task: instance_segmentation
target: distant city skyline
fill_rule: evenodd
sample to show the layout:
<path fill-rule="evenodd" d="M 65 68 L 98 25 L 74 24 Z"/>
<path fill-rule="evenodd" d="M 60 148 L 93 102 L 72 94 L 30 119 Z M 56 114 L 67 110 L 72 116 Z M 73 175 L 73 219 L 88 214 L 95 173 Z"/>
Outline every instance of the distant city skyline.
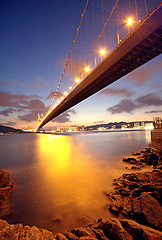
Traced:
<path fill-rule="evenodd" d="M 61 1 L 57 2 L 51 1 L 31 1 L 23 2 L 19 0 L 10 1 L 1 1 L 0 6 L 0 27 L 1 31 L 0 60 L 0 125 L 8 125 L 17 128 L 27 127 L 29 125 L 36 128 L 38 120 L 38 114 L 45 114 L 52 100 L 52 97 L 57 87 L 64 68 L 65 60 L 68 56 L 86 1 Z M 162 72 L 162 56 L 160 55 L 150 62 L 135 70 L 121 79 L 75 106 L 58 117 L 46 125 L 45 128 L 67 125 L 90 125 L 100 123 L 115 122 L 124 121 L 128 122 L 135 121 L 152 121 L 154 116 L 162 117 L 162 84 L 161 80 Z M 109 5 L 108 1 L 104 0 L 105 10 Z M 152 3 L 148 6 L 152 9 L 156 6 Z M 156 5 L 161 2 L 156 0 Z M 124 4 L 128 1 L 123 0 Z"/>

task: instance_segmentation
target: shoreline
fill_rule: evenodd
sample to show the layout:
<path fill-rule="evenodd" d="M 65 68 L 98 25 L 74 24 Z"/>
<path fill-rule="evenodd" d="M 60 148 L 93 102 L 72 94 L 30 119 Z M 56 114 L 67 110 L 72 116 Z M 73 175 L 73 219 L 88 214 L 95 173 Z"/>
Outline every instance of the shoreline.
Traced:
<path fill-rule="evenodd" d="M 162 178 L 162 153 L 153 147 L 149 147 L 139 153 L 133 153 L 133 155 L 122 160 L 130 166 L 133 173 L 124 174 L 117 179 L 114 179 L 114 186 L 113 190 L 105 194 L 108 201 L 106 208 L 117 215 L 115 218 L 102 219 L 98 219 L 98 223 L 88 225 L 88 227 L 80 227 L 64 233 L 59 233 L 55 234 L 47 230 L 43 230 L 36 227 L 24 226 L 21 224 L 10 224 L 5 221 L 0 219 L 0 238 L 3 239 L 76 239 L 80 238 L 89 239 L 139 239 L 146 239 L 143 235 L 148 235 L 150 239 L 162 239 L 162 232 L 161 234 L 162 226 L 162 206 L 161 208 L 162 190 L 161 186 Z M 6 176 L 0 179 L 5 179 L 1 185 L 1 199 L 2 201 L 6 200 L 8 195 L 13 189 L 13 183 L 7 172 L 1 171 L 2 175 Z M 145 166 L 152 166 L 152 172 L 146 172 L 134 173 L 134 171 L 140 170 Z M 122 219 L 119 218 L 122 213 Z M 2 202 L 1 202 L 0 208 L 2 206 Z M 2 195 L 3 192 L 6 195 Z"/>

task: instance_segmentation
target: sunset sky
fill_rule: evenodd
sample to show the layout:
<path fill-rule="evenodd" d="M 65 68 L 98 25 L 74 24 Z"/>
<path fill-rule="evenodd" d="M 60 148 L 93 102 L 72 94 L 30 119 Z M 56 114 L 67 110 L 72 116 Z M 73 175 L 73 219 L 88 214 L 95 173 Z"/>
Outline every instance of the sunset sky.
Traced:
<path fill-rule="evenodd" d="M 0 125 L 11 126 L 17 128 L 27 127 L 29 125 L 33 127 L 37 127 L 37 117 L 38 113 L 46 113 L 51 103 L 53 94 L 56 90 L 62 74 L 66 60 L 69 54 L 86 2 L 86 0 L 79 1 L 73 0 L 65 1 L 39 0 L 1 0 L 0 3 L 0 109 Z M 45 126 L 49 127 L 78 124 L 76 125 L 89 125 L 99 123 L 103 123 L 125 121 L 136 121 L 151 120 L 156 116 L 162 117 L 162 56 L 160 55 L 151 61 L 92 96 L 77 105 L 52 121 Z M 92 43 L 92 39 L 99 35 L 100 28 L 103 18 L 102 11 L 104 7 L 104 21 L 114 5 L 114 1 L 103 0 L 103 7 L 99 0 L 94 0 L 94 12 L 95 20 L 91 27 L 91 31 L 86 31 L 83 26 L 80 33 L 83 39 L 87 33 L 90 44 L 84 47 L 91 51 L 90 47 Z M 148 13 L 153 9 L 161 2 L 148 0 L 147 3 Z M 144 17 L 144 1 L 137 1 L 139 9 L 139 16 Z M 92 16 L 92 0 L 90 0 L 87 9 L 87 16 L 89 12 Z M 118 2 L 120 10 L 122 1 L 125 7 L 130 1 L 122 0 Z M 116 29 L 112 27 L 111 32 L 111 39 L 116 35 Z M 112 50 L 106 38 L 104 48 Z M 121 17 L 120 22 L 123 22 L 125 11 L 122 9 L 123 15 L 119 14 Z M 128 31 L 121 23 L 121 32 Z M 94 36 L 92 29 L 98 29 L 98 33 Z M 113 39 L 111 45 L 115 46 L 117 39 Z M 88 17 L 86 19 L 84 24 L 89 26 Z M 135 1 L 132 0 L 132 14 L 134 13 L 133 5 Z M 125 13 L 130 16 L 130 11 Z M 81 45 L 78 39 L 78 45 Z"/>

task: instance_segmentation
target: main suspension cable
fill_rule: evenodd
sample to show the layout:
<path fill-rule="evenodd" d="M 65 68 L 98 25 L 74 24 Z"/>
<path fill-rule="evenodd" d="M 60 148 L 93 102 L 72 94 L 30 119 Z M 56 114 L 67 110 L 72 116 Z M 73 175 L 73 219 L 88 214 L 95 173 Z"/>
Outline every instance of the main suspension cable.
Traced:
<path fill-rule="evenodd" d="M 54 95 L 54 97 L 50 106 L 49 110 L 50 110 L 56 97 L 62 81 L 66 71 L 66 69 L 68 65 L 69 60 L 71 56 L 75 43 L 79 32 L 79 30 L 81 26 L 83 18 L 85 14 L 86 10 L 89 0 L 87 0 L 82 16 L 80 21 L 79 26 L 77 29 L 77 31 L 74 39 L 73 42 L 70 52 L 65 65 L 60 81 L 56 91 Z"/>
<path fill-rule="evenodd" d="M 89 55 L 87 60 L 82 70 L 81 71 L 79 76 L 81 76 L 82 73 L 84 68 L 85 68 L 93 52 L 95 48 L 103 33 L 106 27 L 108 22 L 109 22 L 110 18 L 112 15 L 119 1 L 120 0 L 117 0 L 108 18 L 105 23 L 103 28 L 95 44 L 90 54 Z"/>

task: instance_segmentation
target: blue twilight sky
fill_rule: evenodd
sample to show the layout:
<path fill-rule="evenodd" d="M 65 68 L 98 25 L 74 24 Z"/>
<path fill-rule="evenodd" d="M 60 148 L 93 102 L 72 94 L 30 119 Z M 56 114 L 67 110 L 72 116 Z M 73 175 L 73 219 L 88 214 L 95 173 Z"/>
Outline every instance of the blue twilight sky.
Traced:
<path fill-rule="evenodd" d="M 19 128 L 28 126 L 37 127 L 37 114 L 47 112 L 63 72 L 64 66 L 67 59 L 87 0 L 72 0 L 66 1 L 46 0 L 1 0 L 0 3 L 0 124 L 7 125 Z M 154 116 L 162 116 L 162 55 L 158 57 L 87 99 L 80 103 L 51 122 L 47 124 L 47 127 L 76 124 L 79 125 L 85 124 L 86 125 L 109 122 L 122 121 L 152 120 Z M 60 88 L 60 92 L 67 89 L 72 82 L 74 77 L 79 73 L 81 64 L 84 63 L 102 29 L 103 25 L 110 13 L 115 2 L 114 0 L 89 0 L 87 8 L 69 64 L 62 87 Z M 94 54 L 88 63 L 93 69 L 94 59 L 97 58 L 97 63 L 101 60 L 98 51 L 103 46 L 109 53 L 117 44 L 117 27 L 118 25 L 119 35 L 122 40 L 129 31 L 125 23 L 127 16 L 134 18 L 134 25 L 141 20 L 161 2 L 157 1 L 146 0 L 147 6 L 146 10 L 145 0 L 120 0 L 114 12 L 106 30 L 95 50 Z M 136 13 L 136 8 L 135 1 L 137 4 L 138 16 Z"/>

